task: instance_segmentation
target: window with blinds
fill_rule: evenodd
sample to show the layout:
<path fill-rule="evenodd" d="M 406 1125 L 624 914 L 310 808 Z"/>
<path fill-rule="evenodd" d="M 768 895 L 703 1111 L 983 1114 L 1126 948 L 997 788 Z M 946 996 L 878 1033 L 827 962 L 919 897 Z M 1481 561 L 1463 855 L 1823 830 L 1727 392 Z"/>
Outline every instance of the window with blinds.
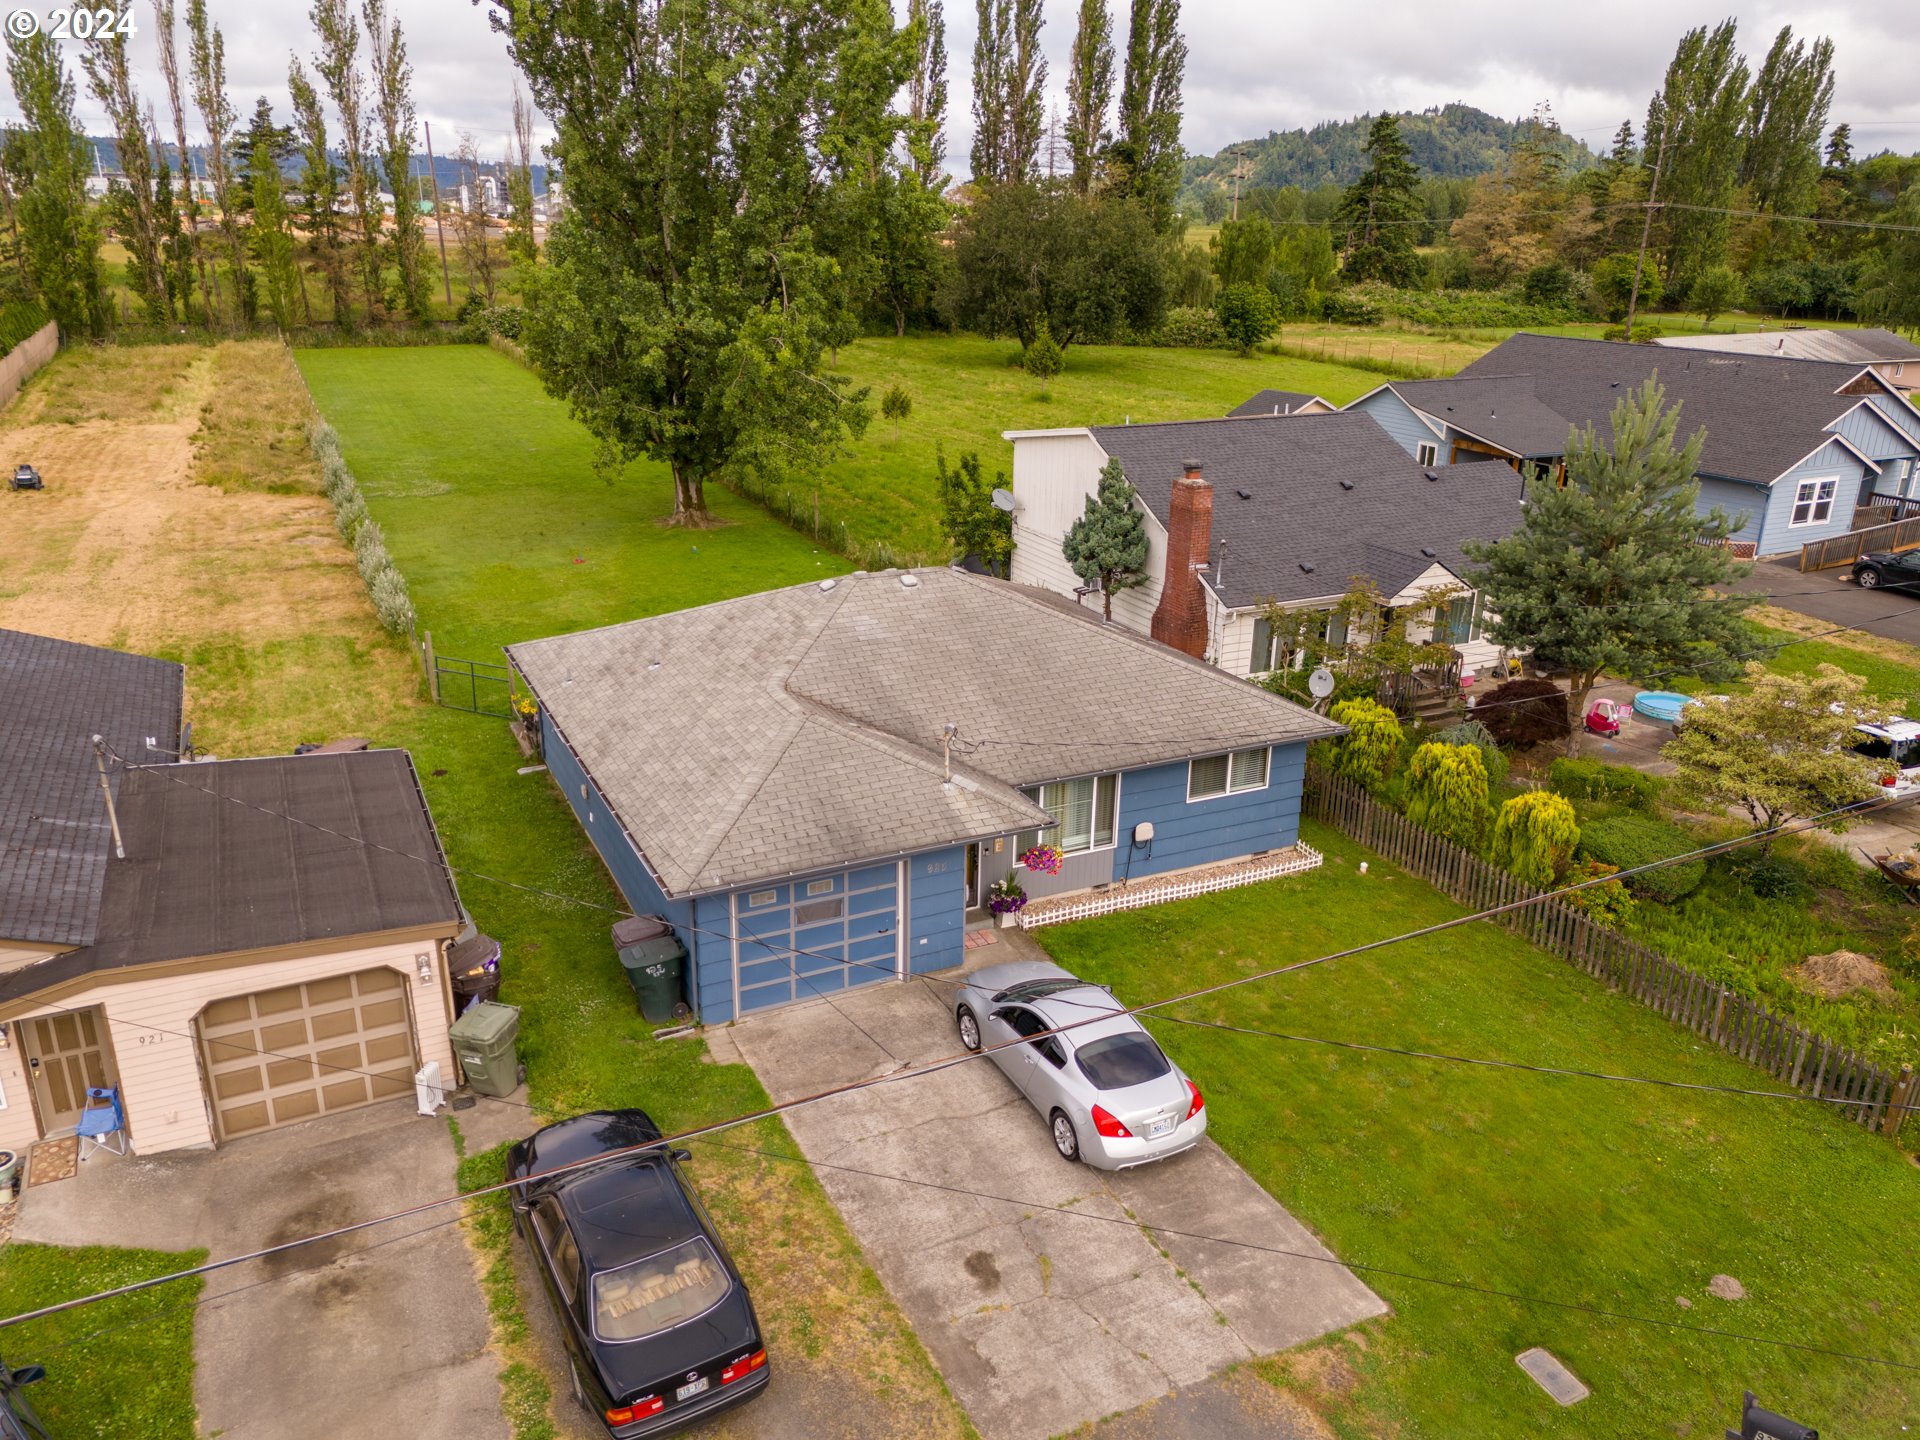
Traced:
<path fill-rule="evenodd" d="M 1188 796 L 1190 801 L 1207 799 L 1229 794 L 1264 788 L 1269 779 L 1270 752 L 1267 747 L 1258 747 L 1190 760 Z"/>
<path fill-rule="evenodd" d="M 1044 830 L 1023 832 L 1016 837 L 1016 854 L 1022 854 L 1042 843 L 1069 855 L 1110 847 L 1115 843 L 1118 775 L 1108 774 L 1026 788 L 1023 793 L 1057 818 L 1057 825 Z"/>

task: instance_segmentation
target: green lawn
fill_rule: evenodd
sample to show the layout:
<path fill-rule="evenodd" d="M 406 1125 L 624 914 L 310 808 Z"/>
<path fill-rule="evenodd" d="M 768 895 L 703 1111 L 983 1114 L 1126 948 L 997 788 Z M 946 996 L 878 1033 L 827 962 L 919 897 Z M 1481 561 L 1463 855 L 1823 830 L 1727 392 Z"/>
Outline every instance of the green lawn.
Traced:
<path fill-rule="evenodd" d="M 936 447 L 943 446 L 950 459 L 966 449 L 980 452 L 986 468 L 1010 473 L 1012 446 L 999 437 L 1008 430 L 1220 417 L 1264 387 L 1316 393 L 1339 405 L 1381 384 L 1382 376 L 1336 364 L 1267 356 L 1244 358 L 1222 351 L 1076 345 L 1068 349 L 1066 370 L 1050 384 L 1051 399 L 1042 399 L 1039 383 L 1010 364 L 1020 353 L 1016 342 L 964 336 L 863 339 L 840 351 L 838 369 L 874 391 L 875 420 L 847 457 L 785 487 L 798 510 L 809 508 L 816 488 L 823 518 L 843 525 L 856 554 L 884 544 L 899 563 L 946 559 L 933 486 Z M 905 388 L 915 408 L 898 432 L 877 414 L 878 396 L 895 383 Z"/>
<path fill-rule="evenodd" d="M 1152 1029 L 1208 1094 L 1212 1136 L 1343 1257 L 1367 1264 L 1693 1324 L 1920 1363 L 1920 1235 L 1911 1222 L 1918 1178 L 1898 1150 L 1802 1103 L 1701 1095 L 1450 1065 L 1154 1023 Z M 1808 1354 L 1600 1318 L 1374 1274 L 1367 1277 L 1395 1312 L 1331 1347 L 1337 1364 L 1263 1364 L 1267 1377 L 1299 1389 L 1348 1437 L 1714 1436 L 1737 1417 L 1743 1387 L 1830 1435 L 1893 1438 L 1920 1421 L 1920 1396 L 1911 1375 Z M 1764 1077 L 1504 932 L 1480 924 L 1223 993 L 1173 1013 L 1310 1035 L 1743 1087 L 1765 1086 Z M 1434 890 L 1377 859 L 1359 876 L 1357 845 L 1314 824 L 1305 833 L 1329 864 L 1305 877 L 1036 932 L 1055 958 L 1134 1001 L 1326 952 L 1463 913 Z M 1545 1345 L 1594 1389 L 1592 1399 L 1563 1411 L 1521 1374 L 1513 1356 Z M 1709 1298 L 1704 1287 L 1716 1272 L 1739 1278 L 1751 1298 L 1735 1303 Z"/>
<path fill-rule="evenodd" d="M 78 1309 L 4 1332 L 5 1360 L 10 1367 L 43 1364 L 48 1377 L 24 1393 L 55 1437 L 140 1437 L 144 1440 L 192 1440 L 199 1434 L 194 1393 L 193 1319 L 203 1280 L 196 1278 Z M 201 1264 L 205 1250 L 178 1253 L 105 1247 L 66 1248 L 12 1243 L 0 1251 L 0 1314 L 12 1314 Z"/>
<path fill-rule="evenodd" d="M 842 572 L 846 563 L 718 486 L 709 491 L 710 503 L 724 525 L 694 533 L 659 524 L 671 510 L 671 483 L 663 467 L 642 461 L 605 476 L 594 469 L 594 442 L 526 369 L 486 346 L 302 350 L 297 360 L 318 405 L 340 434 L 343 450 L 440 653 L 497 663 L 501 644 L 614 623 Z"/>

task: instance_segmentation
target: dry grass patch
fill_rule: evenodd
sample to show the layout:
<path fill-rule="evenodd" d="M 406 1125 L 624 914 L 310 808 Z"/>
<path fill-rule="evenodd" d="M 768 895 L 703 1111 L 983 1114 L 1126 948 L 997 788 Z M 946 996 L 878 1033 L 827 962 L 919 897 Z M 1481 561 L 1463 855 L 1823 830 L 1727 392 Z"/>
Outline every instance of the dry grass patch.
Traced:
<path fill-rule="evenodd" d="M 186 392 L 193 390 L 196 371 L 210 363 L 207 350 L 196 345 L 113 347 L 81 345 L 63 351 L 32 379 L 6 417 L 6 425 L 73 424 L 96 420 L 134 421 L 170 418 Z"/>
<path fill-rule="evenodd" d="M 305 386 L 288 350 L 276 341 L 253 340 L 223 342 L 213 351 L 211 385 L 200 408 L 190 476 L 197 482 L 229 490 L 262 490 L 278 494 L 319 494 L 321 474 L 306 441 L 309 402 Z"/>
<path fill-rule="evenodd" d="M 1828 643 L 1920 670 L 1920 647 L 1885 638 L 1863 631 L 1847 631 L 1833 634 L 1834 622 L 1770 606 L 1756 606 L 1746 613 L 1749 618 L 1769 627 L 1799 635 L 1819 635 Z"/>

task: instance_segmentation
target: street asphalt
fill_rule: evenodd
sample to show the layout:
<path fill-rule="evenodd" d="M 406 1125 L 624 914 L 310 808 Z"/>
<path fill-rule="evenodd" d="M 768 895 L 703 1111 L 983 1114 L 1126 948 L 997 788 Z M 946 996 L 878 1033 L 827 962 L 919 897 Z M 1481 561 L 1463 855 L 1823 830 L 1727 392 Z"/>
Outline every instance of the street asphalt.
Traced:
<path fill-rule="evenodd" d="M 1771 597 L 1762 602 L 1838 626 L 1848 626 L 1887 639 L 1920 645 L 1920 595 L 1860 588 L 1849 581 L 1850 566 L 1803 574 L 1797 567 L 1797 556 L 1755 563 L 1752 573 L 1733 587 L 1738 591 Z"/>

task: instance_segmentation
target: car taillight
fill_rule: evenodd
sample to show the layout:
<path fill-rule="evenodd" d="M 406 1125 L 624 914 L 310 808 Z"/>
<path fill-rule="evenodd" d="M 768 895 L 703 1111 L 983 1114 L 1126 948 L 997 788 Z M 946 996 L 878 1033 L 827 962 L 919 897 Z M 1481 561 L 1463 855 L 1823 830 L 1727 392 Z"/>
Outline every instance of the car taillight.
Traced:
<path fill-rule="evenodd" d="M 653 1416 L 664 1408 L 664 1399 L 658 1396 L 649 1396 L 628 1405 L 608 1409 L 604 1412 L 607 1423 L 612 1426 L 620 1426 Z"/>
<path fill-rule="evenodd" d="M 1124 1124 L 1100 1106 L 1094 1105 L 1091 1112 L 1096 1131 L 1102 1137 L 1116 1139 L 1133 1138 L 1133 1132 Z"/>
<path fill-rule="evenodd" d="M 723 1385 L 731 1383 L 763 1367 L 767 1359 L 765 1350 L 761 1349 L 748 1356 L 743 1356 L 727 1365 L 721 1372 L 720 1379 Z"/>
<path fill-rule="evenodd" d="M 1191 1103 L 1183 1120 L 1189 1120 L 1201 1112 L 1205 1103 L 1201 1093 L 1196 1084 L 1189 1079 L 1186 1083 L 1191 1097 Z"/>

